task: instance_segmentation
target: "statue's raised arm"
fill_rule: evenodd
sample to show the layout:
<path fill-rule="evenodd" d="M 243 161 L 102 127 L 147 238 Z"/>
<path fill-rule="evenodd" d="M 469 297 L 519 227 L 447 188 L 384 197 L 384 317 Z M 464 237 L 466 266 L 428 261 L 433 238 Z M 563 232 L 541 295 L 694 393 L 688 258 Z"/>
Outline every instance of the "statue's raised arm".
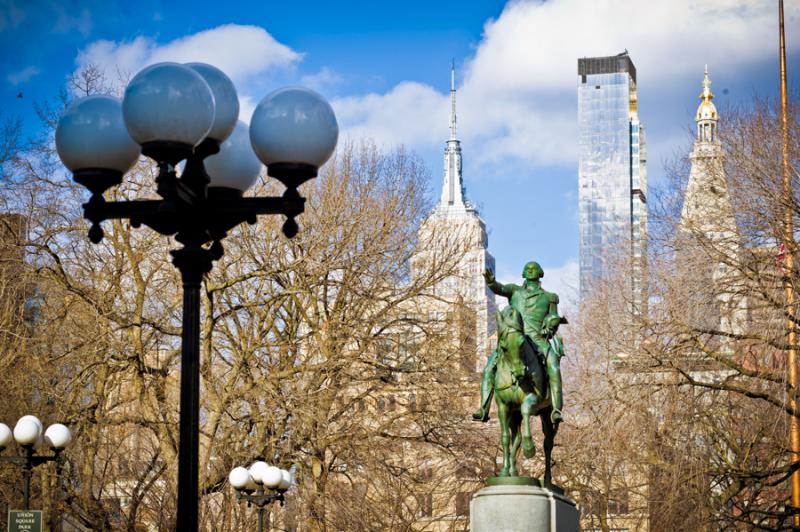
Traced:
<path fill-rule="evenodd" d="M 510 299 L 512 297 L 514 289 L 517 286 L 512 284 L 507 285 L 497 282 L 494 273 L 490 268 L 486 268 L 484 272 L 484 276 L 488 288 L 494 293 Z"/>

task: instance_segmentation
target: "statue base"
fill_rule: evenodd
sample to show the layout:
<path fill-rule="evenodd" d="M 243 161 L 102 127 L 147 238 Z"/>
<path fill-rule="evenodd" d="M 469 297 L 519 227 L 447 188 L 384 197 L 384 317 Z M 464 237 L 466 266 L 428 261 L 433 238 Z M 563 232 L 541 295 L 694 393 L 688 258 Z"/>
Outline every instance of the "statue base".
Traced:
<path fill-rule="evenodd" d="M 547 485 L 541 480 L 536 478 L 524 476 L 498 476 L 486 478 L 486 482 L 487 486 L 513 485 L 520 486 L 537 486 L 548 490 L 560 495 L 564 495 L 564 490 L 561 488 L 553 484 Z"/>
<path fill-rule="evenodd" d="M 540 481 L 527 477 L 492 477 L 486 482 L 490 484 L 473 495 L 470 507 L 470 532 L 580 532 L 579 514 L 574 501 L 563 495 L 537 485 Z M 491 484 L 503 480 L 507 482 Z"/>

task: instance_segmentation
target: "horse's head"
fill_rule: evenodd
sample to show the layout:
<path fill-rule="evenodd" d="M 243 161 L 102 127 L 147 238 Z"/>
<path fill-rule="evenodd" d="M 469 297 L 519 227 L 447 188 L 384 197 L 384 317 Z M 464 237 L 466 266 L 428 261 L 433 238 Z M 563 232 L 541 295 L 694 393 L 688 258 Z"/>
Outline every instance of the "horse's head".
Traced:
<path fill-rule="evenodd" d="M 505 358 L 509 365 L 512 373 L 515 377 L 520 378 L 525 375 L 525 365 L 520 348 L 521 348 L 525 340 L 524 331 L 524 327 L 521 314 L 511 306 L 507 306 L 496 314 L 498 335 L 498 353 Z"/>
<path fill-rule="evenodd" d="M 524 330 L 524 326 L 521 314 L 517 310 L 510 306 L 506 306 L 503 310 L 496 313 L 497 326 L 498 334 L 499 336 L 510 331 L 514 331 L 522 334 Z"/>

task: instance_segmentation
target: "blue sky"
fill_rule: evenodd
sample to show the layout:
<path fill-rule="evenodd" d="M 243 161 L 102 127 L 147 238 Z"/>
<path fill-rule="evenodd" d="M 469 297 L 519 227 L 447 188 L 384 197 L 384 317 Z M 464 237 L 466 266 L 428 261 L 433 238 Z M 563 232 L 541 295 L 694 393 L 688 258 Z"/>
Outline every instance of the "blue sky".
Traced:
<path fill-rule="evenodd" d="M 641 0 L 459 1 L 350 2 L 346 1 L 156 2 L 0 0 L 0 111 L 5 115 L 22 115 L 29 135 L 37 131 L 33 103 L 54 97 L 70 73 L 88 63 L 129 74 L 156 60 L 209 61 L 229 73 L 238 86 L 245 120 L 262 95 L 284 84 L 307 84 L 331 99 L 346 138 L 372 137 L 380 146 L 405 145 L 422 155 L 433 176 L 432 195 L 438 197 L 442 174 L 442 152 L 447 134 L 450 60 L 456 60 L 460 127 L 468 198 L 480 207 L 490 233 L 489 242 L 502 280 L 516 279 L 526 260 L 537 259 L 546 267 L 545 287 L 565 293 L 577 286 L 577 178 L 576 67 L 577 57 L 611 55 L 627 48 L 638 70 L 640 116 L 647 129 L 649 182 L 658 186 L 665 162 L 686 151 L 704 65 L 708 64 L 718 105 L 739 105 L 754 95 L 775 96 L 778 88 L 777 2 L 738 0 L 647 2 Z M 798 2 L 788 1 L 786 10 L 790 84 L 796 86 L 800 39 Z M 534 217 L 530 206 L 533 201 L 540 209 Z"/>

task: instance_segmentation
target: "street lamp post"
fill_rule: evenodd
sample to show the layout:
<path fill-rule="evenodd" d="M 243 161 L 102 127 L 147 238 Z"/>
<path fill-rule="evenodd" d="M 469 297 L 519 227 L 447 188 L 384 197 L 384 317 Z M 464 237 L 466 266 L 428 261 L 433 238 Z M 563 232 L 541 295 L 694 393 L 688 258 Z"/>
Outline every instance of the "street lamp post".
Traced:
<path fill-rule="evenodd" d="M 229 473 L 229 482 L 237 491 L 237 501 L 242 502 L 247 502 L 248 506 L 253 503 L 257 508 L 258 516 L 258 532 L 264 532 L 264 515 L 269 505 L 277 501 L 283 504 L 285 491 L 291 486 L 291 475 L 288 471 L 269 465 L 262 461 L 257 461 L 248 468 L 236 467 Z"/>
<path fill-rule="evenodd" d="M 60 119 L 56 132 L 56 146 L 63 163 L 73 173 L 74 180 L 91 191 L 91 198 L 83 205 L 84 217 L 92 223 L 87 236 L 96 244 L 104 238 L 100 223 L 109 219 L 129 219 L 133 228 L 144 224 L 163 235 L 173 236 L 184 247 L 171 251 L 173 263 L 181 273 L 183 288 L 183 319 L 180 392 L 180 424 L 177 529 L 183 531 L 198 530 L 198 489 L 200 290 L 202 279 L 224 252 L 221 242 L 229 230 L 243 222 L 254 224 L 259 214 L 285 215 L 282 231 L 290 239 L 299 231 L 294 217 L 303 212 L 305 200 L 298 192 L 298 186 L 317 175 L 318 168 L 331 157 L 338 138 L 338 126 L 332 108 L 318 93 L 299 87 L 280 88 L 266 96 L 254 110 L 249 128 L 237 120 L 240 106 L 234 85 L 222 71 L 208 64 L 158 63 L 143 69 L 129 82 L 122 101 L 108 96 L 90 96 L 74 102 Z M 122 182 L 122 177 L 138 159 L 140 152 L 157 163 L 156 191 L 162 199 L 106 202 L 102 193 Z M 263 162 L 268 174 L 287 186 L 281 197 L 243 197 L 243 193 L 255 183 Z M 178 178 L 175 165 L 185 159 L 184 171 Z"/>
<path fill-rule="evenodd" d="M 0 456 L 0 461 L 5 461 L 17 464 L 22 467 L 23 481 L 23 510 L 30 510 L 30 484 L 33 470 L 36 466 L 53 461 L 58 461 L 61 453 L 71 440 L 71 435 L 69 430 L 65 425 L 57 423 L 49 426 L 45 431 L 40 420 L 32 415 L 27 415 L 20 418 L 12 431 L 7 425 L 0 423 L 0 454 L 14 439 L 22 448 L 23 456 Z M 46 455 L 36 454 L 35 447 L 41 447 L 44 442 L 53 450 L 53 455 Z"/>

